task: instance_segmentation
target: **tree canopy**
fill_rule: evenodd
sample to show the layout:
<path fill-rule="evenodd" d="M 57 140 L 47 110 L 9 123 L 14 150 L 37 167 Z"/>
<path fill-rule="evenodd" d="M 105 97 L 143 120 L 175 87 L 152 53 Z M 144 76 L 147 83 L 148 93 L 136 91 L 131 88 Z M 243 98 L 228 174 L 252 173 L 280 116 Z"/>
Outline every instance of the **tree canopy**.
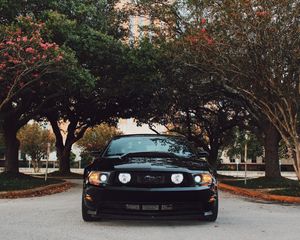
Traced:
<path fill-rule="evenodd" d="M 55 138 L 53 134 L 49 129 L 45 129 L 42 127 L 37 123 L 31 123 L 33 124 L 28 124 L 21 128 L 19 132 L 18 133 L 18 138 L 20 141 L 20 149 L 24 154 L 29 156 L 31 158 L 35 171 L 38 171 L 40 167 L 40 161 L 41 159 L 49 157 L 50 156 L 46 156 L 54 149 Z"/>

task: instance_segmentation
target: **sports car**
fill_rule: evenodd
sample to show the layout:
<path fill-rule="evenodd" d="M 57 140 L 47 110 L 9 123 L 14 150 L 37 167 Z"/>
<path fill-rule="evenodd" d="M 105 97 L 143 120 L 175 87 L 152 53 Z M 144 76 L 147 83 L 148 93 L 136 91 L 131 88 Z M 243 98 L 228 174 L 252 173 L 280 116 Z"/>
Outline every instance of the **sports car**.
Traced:
<path fill-rule="evenodd" d="M 198 149 L 184 137 L 168 135 L 138 134 L 140 135 L 124 135 L 113 138 L 94 161 L 84 169 L 84 176 L 82 200 L 82 217 L 84 221 L 91 221 L 104 218 L 131 219 L 203 219 L 209 221 L 216 221 L 218 214 L 218 199 L 217 182 L 214 169 L 211 168 L 206 159 L 209 154 Z"/>

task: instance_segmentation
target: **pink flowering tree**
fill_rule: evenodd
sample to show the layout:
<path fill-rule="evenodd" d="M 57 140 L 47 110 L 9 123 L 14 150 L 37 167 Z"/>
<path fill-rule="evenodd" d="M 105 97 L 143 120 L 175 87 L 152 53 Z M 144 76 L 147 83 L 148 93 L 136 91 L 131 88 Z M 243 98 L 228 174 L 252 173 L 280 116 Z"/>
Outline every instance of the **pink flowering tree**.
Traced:
<path fill-rule="evenodd" d="M 193 78 L 199 81 L 194 86 L 209 82 L 231 96 L 240 99 L 249 106 L 249 111 L 263 129 L 262 134 L 265 143 L 266 171 L 266 177 L 279 177 L 278 144 L 281 138 L 289 148 L 295 171 L 300 181 L 300 85 L 299 78 L 300 74 L 299 65 L 300 54 L 299 21 L 299 13 L 300 5 L 299 1 L 293 0 L 231 0 L 213 1 L 209 0 L 197 1 L 182 0 L 178 1 L 158 0 L 142 0 L 140 6 L 141 12 L 168 24 L 176 37 L 171 37 L 167 39 L 171 46 L 170 54 L 177 72 L 184 70 L 183 79 Z"/>
<path fill-rule="evenodd" d="M 43 109 L 45 104 L 54 99 L 41 92 L 48 90 L 54 78 L 48 76 L 61 72 L 62 67 L 65 63 L 66 56 L 57 44 L 46 41 L 47 35 L 46 26 L 30 17 L 19 17 L 14 25 L 0 25 L 0 122 L 4 138 L 6 150 L 6 172 L 18 173 L 18 151 L 20 143 L 17 137 L 17 131 L 31 119 L 36 117 L 38 109 Z"/>
<path fill-rule="evenodd" d="M 62 60 L 63 56 L 57 44 L 48 42 L 44 39 L 42 35 L 45 30 L 45 25 L 39 22 L 35 22 L 31 17 L 19 17 L 16 25 L 12 26 L 8 26 L 3 29 L 1 33 L 2 36 L 0 44 L 0 113 L 6 105 L 11 103 L 11 101 L 15 98 L 25 89 L 29 88 L 36 83 L 43 84 L 42 79 L 43 75 L 52 71 L 55 71 L 55 66 Z"/>
<path fill-rule="evenodd" d="M 184 60 L 187 65 L 192 66 L 195 71 L 199 70 L 210 75 L 214 83 L 222 87 L 227 92 L 235 95 L 247 102 L 260 118 L 256 119 L 261 123 L 265 121 L 275 130 L 272 135 L 266 130 L 265 139 L 268 134 L 272 138 L 278 133 L 289 149 L 290 157 L 293 161 L 294 169 L 300 181 L 300 88 L 299 75 L 300 71 L 299 64 L 300 55 L 299 18 L 300 3 L 297 1 L 257 0 L 226 0 L 221 2 L 209 1 L 201 6 L 208 20 L 203 22 L 193 14 L 195 22 L 191 21 L 187 33 L 186 41 L 180 42 L 183 52 L 177 56 Z M 278 145 L 277 139 L 274 144 Z"/>

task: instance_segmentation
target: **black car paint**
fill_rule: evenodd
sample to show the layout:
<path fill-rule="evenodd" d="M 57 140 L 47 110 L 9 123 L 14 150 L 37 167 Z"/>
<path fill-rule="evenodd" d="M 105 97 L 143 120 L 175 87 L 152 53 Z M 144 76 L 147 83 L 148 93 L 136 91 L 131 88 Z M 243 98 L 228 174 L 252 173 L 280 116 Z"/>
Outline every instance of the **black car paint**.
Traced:
<path fill-rule="evenodd" d="M 196 158 L 189 159 L 176 156 L 166 155 L 159 153 L 135 153 L 124 156 L 102 157 L 95 160 L 92 164 L 85 168 L 84 174 L 83 203 L 88 212 L 95 218 L 114 217 L 121 219 L 126 218 L 171 218 L 200 218 L 204 216 L 205 212 L 209 212 L 213 207 L 213 203 L 209 201 L 213 198 L 217 198 L 217 189 L 216 180 L 210 185 L 198 185 L 194 182 L 193 175 L 207 172 L 214 176 L 214 171 L 209 166 L 207 162 Z M 117 184 L 116 177 L 119 172 L 128 172 L 136 174 L 146 174 L 152 176 L 158 173 L 167 176 L 172 173 L 183 173 L 187 182 L 179 186 L 174 185 L 160 186 L 154 184 L 145 186 Z M 100 186 L 94 186 L 88 183 L 87 178 L 90 171 L 96 171 L 109 172 L 110 174 L 107 184 Z M 159 205 L 161 209 L 165 205 L 173 205 L 173 211 L 145 211 L 139 210 L 135 211 L 126 209 L 127 204 L 135 204 L 140 206 L 147 205 Z M 93 200 L 89 201 L 84 198 L 86 195 L 91 196 Z"/>

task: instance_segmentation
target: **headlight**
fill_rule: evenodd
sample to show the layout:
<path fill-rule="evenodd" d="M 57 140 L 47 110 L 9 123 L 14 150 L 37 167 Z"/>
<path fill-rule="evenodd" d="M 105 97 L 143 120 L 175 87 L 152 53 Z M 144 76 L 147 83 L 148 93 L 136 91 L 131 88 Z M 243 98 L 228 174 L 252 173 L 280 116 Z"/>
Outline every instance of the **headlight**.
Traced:
<path fill-rule="evenodd" d="M 181 184 L 182 183 L 184 178 L 183 175 L 183 174 L 178 173 L 176 174 L 172 174 L 171 177 L 171 181 L 175 184 Z"/>
<path fill-rule="evenodd" d="M 213 178 L 211 174 L 207 173 L 203 173 L 203 174 L 196 175 L 194 176 L 194 180 L 196 184 L 208 185 L 212 184 L 213 180 Z"/>
<path fill-rule="evenodd" d="M 98 186 L 102 184 L 106 184 L 108 180 L 109 176 L 109 173 L 105 172 L 95 171 L 91 171 L 88 176 L 88 182 L 93 185 L 97 185 Z"/>
<path fill-rule="evenodd" d="M 124 184 L 125 184 L 129 183 L 131 179 L 131 175 L 128 173 L 120 173 L 118 176 L 119 181 Z"/>

